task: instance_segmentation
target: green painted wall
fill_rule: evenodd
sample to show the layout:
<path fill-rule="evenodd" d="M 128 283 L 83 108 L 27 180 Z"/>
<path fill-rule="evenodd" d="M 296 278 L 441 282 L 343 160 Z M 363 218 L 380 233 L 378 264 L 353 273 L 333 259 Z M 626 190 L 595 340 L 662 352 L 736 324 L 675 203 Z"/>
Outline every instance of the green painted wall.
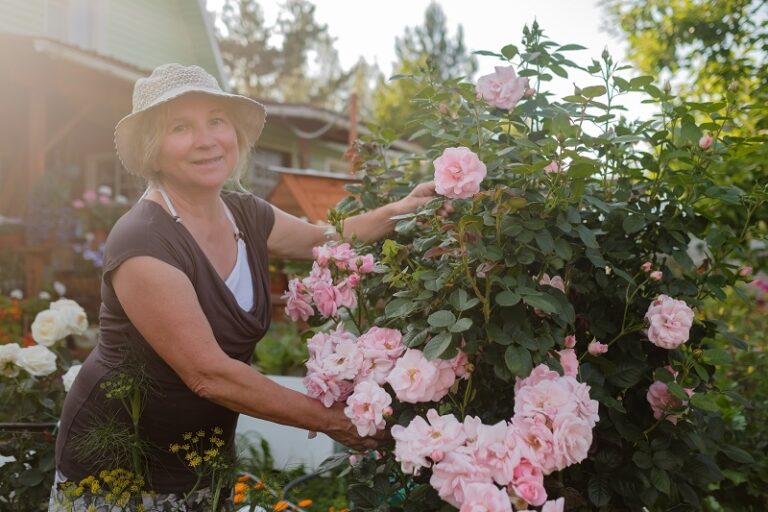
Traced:
<path fill-rule="evenodd" d="M 47 0 L 2 0 L 0 3 L 0 32 L 15 33 L 29 35 L 39 35 L 45 33 L 46 8 Z"/>

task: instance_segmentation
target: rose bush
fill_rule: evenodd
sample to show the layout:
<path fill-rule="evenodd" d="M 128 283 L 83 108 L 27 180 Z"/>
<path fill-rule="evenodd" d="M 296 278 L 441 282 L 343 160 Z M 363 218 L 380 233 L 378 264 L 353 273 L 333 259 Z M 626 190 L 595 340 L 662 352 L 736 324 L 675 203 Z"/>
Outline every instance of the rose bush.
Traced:
<path fill-rule="evenodd" d="M 480 52 L 506 61 L 506 66 L 476 85 L 459 79 L 438 82 L 427 74 L 412 77 L 423 85 L 414 102 L 423 107 L 416 122 L 438 142 L 424 154 L 396 162 L 384 157 L 389 140 L 379 137 L 357 145 L 364 172 L 363 183 L 349 188 L 360 197 L 342 202 L 331 217 L 338 230 L 345 216 L 404 197 L 429 163 L 437 183 L 444 183 L 444 155 L 458 149 L 483 163 L 486 174 L 475 193 L 440 186 L 445 198 L 435 200 L 417 213 L 400 216 L 392 239 L 355 250 L 376 255 L 377 269 L 358 285 L 358 305 L 332 317 L 351 340 L 373 327 L 398 330 L 405 347 L 382 387 L 392 398 L 390 423 L 395 443 L 376 457 L 364 457 L 354 466 L 350 497 L 357 510 L 506 510 L 512 509 L 579 510 L 700 509 L 723 478 L 722 463 L 747 463 L 750 455 L 723 442 L 724 411 L 738 402 L 718 387 L 718 369 L 724 358 L 716 341 L 727 328 L 702 314 L 704 301 L 723 299 L 730 286 L 744 278 L 737 263 L 754 228 L 753 218 L 766 201 L 765 189 L 742 190 L 715 180 L 737 159 L 758 149 L 765 138 L 738 138 L 727 135 L 734 105 L 730 97 L 704 104 L 684 102 L 646 76 L 628 77 L 607 52 L 585 68 L 592 78 L 579 80 L 573 94 L 559 99 L 548 92 L 547 83 L 577 67 L 567 54 L 582 47 L 553 43 L 535 26 L 525 30 L 522 48 L 508 44 L 500 53 Z M 658 111 L 651 119 L 625 120 L 619 98 L 627 93 L 639 94 Z M 503 83 L 523 77 L 531 90 L 498 104 Z M 437 372 L 462 358 L 466 378 Z M 728 209 L 744 208 L 746 225 L 731 225 Z M 703 258 L 688 247 L 697 239 L 708 246 Z M 350 386 L 332 400 L 347 400 L 355 388 Z M 327 315 L 312 313 L 312 326 L 327 320 Z M 454 165 L 449 177 L 455 181 L 465 167 Z M 516 459 L 516 448 L 529 454 Z M 513 443 L 516 435 L 531 442 Z"/>

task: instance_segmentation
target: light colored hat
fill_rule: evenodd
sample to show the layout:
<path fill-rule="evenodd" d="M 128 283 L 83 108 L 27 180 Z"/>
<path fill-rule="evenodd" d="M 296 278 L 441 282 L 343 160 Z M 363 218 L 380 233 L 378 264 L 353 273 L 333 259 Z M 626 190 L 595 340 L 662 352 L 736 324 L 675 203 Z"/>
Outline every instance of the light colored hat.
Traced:
<path fill-rule="evenodd" d="M 154 107 L 189 93 L 203 93 L 222 98 L 232 103 L 237 113 L 237 119 L 241 129 L 245 132 L 250 142 L 255 142 L 259 137 L 265 124 L 266 114 L 264 107 L 259 103 L 244 96 L 228 93 L 222 90 L 215 78 L 199 66 L 184 66 L 174 62 L 156 67 L 148 78 L 139 78 L 134 85 L 132 113 L 122 118 L 115 127 L 115 148 L 123 165 L 130 173 L 139 174 L 142 159 L 139 126 L 142 115 Z"/>

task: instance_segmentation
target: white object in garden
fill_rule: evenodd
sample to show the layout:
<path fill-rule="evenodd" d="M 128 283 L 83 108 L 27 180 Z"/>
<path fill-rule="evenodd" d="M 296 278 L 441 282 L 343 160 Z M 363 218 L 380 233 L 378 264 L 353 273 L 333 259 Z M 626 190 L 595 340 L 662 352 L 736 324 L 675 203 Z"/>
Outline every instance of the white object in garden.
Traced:
<path fill-rule="evenodd" d="M 331 438 L 323 434 L 319 434 L 313 439 L 308 439 L 308 434 L 306 430 L 286 426 L 258 419 L 245 415 L 240 415 L 237 427 L 237 434 L 255 433 L 267 441 L 277 469 L 283 469 L 303 465 L 307 471 L 315 470 L 324 460 L 335 452 L 335 443 Z M 307 390 L 303 385 L 301 377 L 281 376 L 268 375 L 270 379 L 283 386 L 305 394 Z"/>

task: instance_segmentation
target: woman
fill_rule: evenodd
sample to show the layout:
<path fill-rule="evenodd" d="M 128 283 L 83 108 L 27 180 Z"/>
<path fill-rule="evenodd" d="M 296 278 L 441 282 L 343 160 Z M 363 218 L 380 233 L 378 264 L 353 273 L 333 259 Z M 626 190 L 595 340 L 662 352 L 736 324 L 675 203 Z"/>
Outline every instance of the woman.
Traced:
<path fill-rule="evenodd" d="M 264 334 L 270 323 L 267 253 L 281 258 L 310 259 L 312 247 L 326 242 L 325 228 L 306 223 L 247 193 L 222 192 L 224 183 L 246 165 L 248 152 L 260 134 L 266 117 L 263 106 L 247 98 L 222 92 L 214 78 L 198 67 L 170 64 L 157 67 L 150 77 L 136 81 L 132 112 L 118 123 L 115 134 L 116 148 L 126 170 L 149 179 L 149 187 L 143 198 L 114 226 L 106 243 L 99 344 L 86 361 L 65 402 L 57 444 L 57 482 L 77 482 L 119 462 L 141 469 L 148 479 L 145 487 L 157 493 L 156 501 L 172 503 L 210 499 L 210 490 L 189 492 L 201 486 L 189 458 L 180 457 L 179 445 L 194 432 L 217 433 L 216 439 L 231 450 L 238 413 L 327 434 L 344 445 L 361 450 L 377 446 L 379 438 L 359 438 L 340 404 L 327 409 L 318 401 L 274 383 L 249 365 L 255 344 Z M 394 227 L 390 217 L 415 210 L 434 196 L 433 184 L 421 184 L 405 199 L 345 221 L 345 235 L 371 241 L 385 236 Z M 65 498 L 59 484 L 53 490 L 52 509 Z"/>

